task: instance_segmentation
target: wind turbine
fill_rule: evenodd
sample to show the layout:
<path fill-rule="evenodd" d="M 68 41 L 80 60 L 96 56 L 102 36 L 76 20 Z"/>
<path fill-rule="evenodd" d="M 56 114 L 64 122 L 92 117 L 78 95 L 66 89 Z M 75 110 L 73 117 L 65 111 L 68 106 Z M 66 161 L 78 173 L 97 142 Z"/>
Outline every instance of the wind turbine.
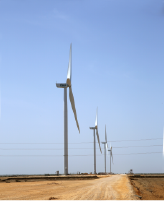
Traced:
<path fill-rule="evenodd" d="M 105 168 L 105 175 L 106 173 L 106 153 L 108 150 L 107 140 L 106 129 L 106 124 L 105 126 L 105 142 L 102 142 L 103 145 L 104 143 L 104 154 Z"/>
<path fill-rule="evenodd" d="M 100 143 L 98 131 L 98 121 L 97 117 L 98 119 L 97 115 L 97 111 L 96 113 L 96 118 L 95 123 L 95 127 L 90 127 L 90 129 L 93 129 L 94 143 L 94 174 L 96 174 L 96 142 L 95 131 L 96 129 L 97 140 L 98 140 L 100 152 L 102 153 Z"/>
<path fill-rule="evenodd" d="M 113 157 L 112 150 L 112 146 L 110 144 L 110 150 L 107 151 L 110 151 L 110 175 L 112 173 L 111 170 L 111 157 L 112 159 L 112 163 L 113 161 Z"/>
<path fill-rule="evenodd" d="M 80 133 L 79 123 L 78 123 L 76 111 L 74 97 L 72 91 L 71 79 L 72 71 L 72 45 L 71 43 L 70 48 L 69 61 L 67 74 L 67 78 L 66 83 L 56 83 L 56 87 L 60 88 L 64 88 L 64 174 L 67 175 L 68 175 L 68 127 L 67 104 L 67 87 L 69 87 L 69 97 L 71 104 L 75 119 L 77 127 Z"/>

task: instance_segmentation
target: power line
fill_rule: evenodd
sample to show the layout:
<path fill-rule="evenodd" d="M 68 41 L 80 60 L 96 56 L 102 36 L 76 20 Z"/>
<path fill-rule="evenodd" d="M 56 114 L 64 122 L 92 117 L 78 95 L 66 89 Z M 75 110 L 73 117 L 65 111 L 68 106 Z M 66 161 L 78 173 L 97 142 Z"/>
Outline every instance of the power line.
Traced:
<path fill-rule="evenodd" d="M 57 156 L 58 158 L 58 156 L 62 157 L 65 155 L 0 155 L 0 157 L 11 157 L 9 156 L 14 157 L 22 157 L 26 156 L 31 157 L 43 157 L 41 156 L 46 157 L 52 157 Z M 162 154 L 162 152 L 147 152 L 145 153 L 137 153 L 123 154 L 112 154 L 115 155 L 131 155 L 146 154 L 155 154 L 159 153 Z M 89 154 L 91 155 L 69 155 L 69 157 L 76 156 L 93 156 L 93 154 Z M 96 155 L 99 156 L 103 156 L 101 155 Z"/>
<path fill-rule="evenodd" d="M 164 146 L 162 145 L 150 145 L 148 146 L 133 146 L 121 147 L 111 147 L 114 148 L 123 148 L 136 147 L 147 147 L 160 146 Z"/>
<path fill-rule="evenodd" d="M 63 148 L 56 148 L 58 149 L 54 148 L 55 149 L 51 148 L 40 148 L 36 149 L 38 148 L 33 149 L 19 148 L 0 148 L 0 150 L 63 150 Z M 147 147 L 160 146 L 164 146 L 162 145 L 150 145 L 148 146 L 133 146 L 119 147 L 111 147 L 114 148 L 123 148 L 138 147 Z M 67 148 L 70 149 L 94 149 L 92 148 Z M 98 149 L 100 148 L 95 148 Z"/>
<path fill-rule="evenodd" d="M 152 138 L 150 139 L 146 139 L 132 140 L 124 140 L 110 141 L 107 142 L 116 142 L 129 141 L 142 141 L 153 140 L 164 139 L 162 138 Z"/>
<path fill-rule="evenodd" d="M 112 154 L 115 155 L 132 155 L 145 154 L 150 154 L 159 153 L 163 153 L 161 152 L 148 152 L 146 153 L 136 153 L 124 154 Z"/>
<path fill-rule="evenodd" d="M 26 156 L 31 157 L 43 157 L 41 156 L 46 157 L 53 157 L 57 156 L 58 158 L 58 156 L 63 157 L 64 155 L 0 155 L 0 157 L 3 156 L 2 157 L 7 156 L 11 157 L 10 156 L 18 157 L 21 156 L 19 157 L 23 156 L 22 157 Z M 69 155 L 69 157 L 72 156 L 94 156 L 92 155 Z"/>
<path fill-rule="evenodd" d="M 23 149 L 19 148 L 21 149 L 17 148 L 13 148 L 9 149 L 0 148 L 0 150 L 63 150 L 63 148 L 55 149 L 51 148 L 53 149 L 43 149 L 45 148 L 37 149 Z M 67 148 L 70 149 L 94 149 L 92 148 Z M 97 149 L 98 149 L 98 148 L 97 147 Z"/>
<path fill-rule="evenodd" d="M 122 140 L 108 141 L 109 142 L 116 142 L 131 141 L 142 141 L 153 140 L 164 139 L 162 138 L 153 138 L 149 139 L 145 139 L 131 140 Z M 1 144 L 65 144 L 63 143 L 0 143 Z M 74 143 L 68 143 L 71 144 L 81 144 L 94 143 L 92 142 L 78 142 Z"/>

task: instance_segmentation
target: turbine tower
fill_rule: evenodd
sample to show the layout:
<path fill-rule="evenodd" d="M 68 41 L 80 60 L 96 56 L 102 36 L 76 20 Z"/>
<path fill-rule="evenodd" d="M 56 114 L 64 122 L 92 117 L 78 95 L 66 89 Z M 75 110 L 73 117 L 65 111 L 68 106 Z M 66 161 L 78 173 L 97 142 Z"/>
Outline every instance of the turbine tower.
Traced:
<path fill-rule="evenodd" d="M 106 129 L 106 124 L 105 126 L 105 142 L 102 142 L 103 145 L 104 143 L 104 154 L 105 168 L 105 175 L 106 173 L 106 153 L 108 150 L 107 140 Z"/>
<path fill-rule="evenodd" d="M 77 127 L 80 133 L 79 123 L 78 123 L 76 111 L 74 97 L 72 91 L 71 79 L 72 73 L 72 45 L 71 43 L 70 48 L 69 61 L 67 74 L 67 78 L 66 83 L 56 83 L 56 87 L 60 88 L 64 88 L 64 174 L 67 175 L 68 175 L 68 124 L 67 107 L 67 87 L 69 87 L 69 97 L 71 104 L 75 119 Z"/>
<path fill-rule="evenodd" d="M 110 151 L 110 175 L 112 173 L 111 170 L 111 157 L 112 159 L 112 163 L 113 161 L 113 157 L 112 150 L 112 146 L 110 144 L 110 150 L 107 151 Z"/>
<path fill-rule="evenodd" d="M 98 131 L 98 124 L 97 115 L 97 111 L 96 113 L 96 118 L 95 123 L 95 127 L 90 127 L 90 129 L 93 129 L 94 145 L 94 174 L 96 174 L 96 142 L 95 131 L 96 129 L 97 140 L 98 140 L 100 152 L 102 153 L 100 143 Z"/>

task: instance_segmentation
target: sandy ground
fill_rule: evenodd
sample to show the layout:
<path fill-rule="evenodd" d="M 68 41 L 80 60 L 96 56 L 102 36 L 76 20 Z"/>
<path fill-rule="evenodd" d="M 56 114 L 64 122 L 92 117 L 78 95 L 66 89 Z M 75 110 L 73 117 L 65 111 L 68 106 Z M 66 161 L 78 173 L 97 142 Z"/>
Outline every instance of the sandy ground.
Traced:
<path fill-rule="evenodd" d="M 140 195 L 142 200 L 164 200 L 164 178 L 134 178 L 134 180 L 131 180 L 131 182 L 134 187 L 135 194 Z"/>
<path fill-rule="evenodd" d="M 47 200 L 51 199 L 68 200 L 114 200 L 112 199 L 121 200 L 133 200 L 138 198 L 134 194 L 133 187 L 132 187 L 128 178 L 126 175 L 114 175 L 106 177 L 102 175 L 99 179 L 89 180 L 73 180 L 51 181 L 46 181 L 24 182 L 2 183 L 0 183 L 0 199 L 3 200 L 25 200 L 23 199 L 30 200 Z"/>

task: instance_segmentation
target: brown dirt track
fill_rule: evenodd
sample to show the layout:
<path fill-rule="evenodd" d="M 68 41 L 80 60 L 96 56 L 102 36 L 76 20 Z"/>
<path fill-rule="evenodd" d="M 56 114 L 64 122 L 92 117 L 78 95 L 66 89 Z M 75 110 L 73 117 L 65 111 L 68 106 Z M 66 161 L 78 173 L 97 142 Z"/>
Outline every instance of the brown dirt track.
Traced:
<path fill-rule="evenodd" d="M 141 196 L 140 200 L 164 200 L 164 177 L 154 177 L 147 178 L 149 177 L 142 177 L 142 176 L 139 178 L 132 178 L 131 183 L 133 185 L 135 193 L 136 194 L 140 196 Z"/>
<path fill-rule="evenodd" d="M 110 200 L 114 199 L 119 200 L 133 200 L 138 198 L 134 194 L 133 188 L 130 184 L 129 178 L 125 175 L 114 175 L 110 176 L 99 176 L 99 179 L 85 180 L 67 180 L 45 181 L 35 181 L 22 182 L 0 183 L 0 199 L 3 200 L 47 200 L 51 199 L 68 200 Z M 10 181 L 5 181 L 8 182 Z"/>

